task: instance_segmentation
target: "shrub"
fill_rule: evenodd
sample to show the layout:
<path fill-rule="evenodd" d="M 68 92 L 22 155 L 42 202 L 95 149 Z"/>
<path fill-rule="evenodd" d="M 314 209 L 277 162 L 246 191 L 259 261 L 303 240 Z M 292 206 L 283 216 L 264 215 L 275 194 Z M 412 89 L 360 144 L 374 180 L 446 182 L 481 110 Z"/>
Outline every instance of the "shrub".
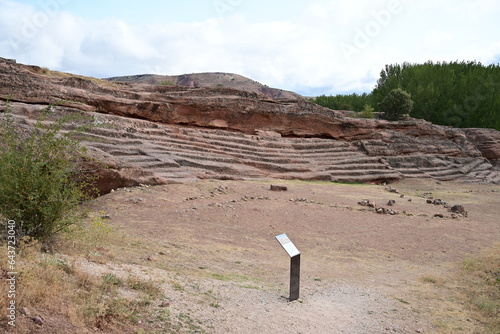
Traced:
<path fill-rule="evenodd" d="M 364 107 L 364 108 L 360 113 L 359 117 L 362 118 L 371 119 L 375 118 L 374 113 L 374 108 L 367 104 Z"/>
<path fill-rule="evenodd" d="M 78 131 L 63 133 L 61 128 L 70 121 L 75 119 L 75 116 L 61 117 L 53 122 L 45 122 L 41 117 L 33 127 L 23 129 L 16 124 L 10 110 L 10 104 L 7 102 L 7 110 L 0 118 L 0 215 L 5 218 L 16 222 L 16 232 L 18 236 L 30 236 L 42 242 L 48 242 L 57 233 L 76 221 L 79 213 L 77 206 L 87 197 L 85 189 L 89 189 L 90 179 L 80 177 L 76 182 L 76 176 L 78 172 L 78 160 L 85 152 L 71 136 Z"/>
<path fill-rule="evenodd" d="M 172 81 L 165 80 L 165 81 L 160 82 L 160 85 L 167 86 L 175 86 L 175 83 Z"/>
<path fill-rule="evenodd" d="M 411 95 L 405 91 L 399 88 L 390 91 L 386 97 L 379 103 L 379 107 L 380 111 L 384 112 L 384 119 L 392 121 L 399 120 L 402 116 L 406 114 L 410 114 L 413 106 L 413 102 L 411 99 Z"/>

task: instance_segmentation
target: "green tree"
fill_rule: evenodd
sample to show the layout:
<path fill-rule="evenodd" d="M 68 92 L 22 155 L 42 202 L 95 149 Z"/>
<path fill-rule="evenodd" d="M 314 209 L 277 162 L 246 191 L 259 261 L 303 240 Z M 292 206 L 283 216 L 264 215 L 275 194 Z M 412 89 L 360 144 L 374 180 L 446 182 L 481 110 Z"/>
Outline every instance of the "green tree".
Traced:
<path fill-rule="evenodd" d="M 374 108 L 370 105 L 366 104 L 363 109 L 360 113 L 359 117 L 362 118 L 371 119 L 375 118 L 374 113 Z"/>
<path fill-rule="evenodd" d="M 54 235 L 76 221 L 79 214 L 78 205 L 87 198 L 91 179 L 78 176 L 79 168 L 78 161 L 85 152 L 72 137 L 77 131 L 63 132 L 63 127 L 76 117 L 61 117 L 52 122 L 45 122 L 46 119 L 39 119 L 34 127 L 21 127 L 16 123 L 7 102 L 7 111 L 0 116 L 0 215 L 5 218 L 16 222 L 16 232 L 18 236 L 29 236 L 45 243 L 50 241 Z"/>
<path fill-rule="evenodd" d="M 389 93 L 382 101 L 379 105 L 380 110 L 384 113 L 384 118 L 387 120 L 394 121 L 399 119 L 406 114 L 410 114 L 413 106 L 413 102 L 410 94 L 399 88 L 397 88 L 390 91 Z"/>
<path fill-rule="evenodd" d="M 332 96 L 328 96 L 322 95 L 315 98 L 311 100 L 313 102 L 322 106 L 335 110 L 339 110 L 362 111 L 365 105 L 371 103 L 371 95 L 364 93 L 360 95 L 355 93 L 348 95 L 344 95 L 340 94 Z"/>
<path fill-rule="evenodd" d="M 500 65 L 491 65 L 485 66 L 476 61 L 433 62 L 429 61 L 423 64 L 414 64 L 408 63 L 388 65 L 381 71 L 379 80 L 372 93 L 373 104 L 379 112 L 378 105 L 392 89 L 400 88 L 410 93 L 414 104 L 411 116 L 417 118 L 421 118 L 436 124 L 447 125 L 458 127 L 486 127 L 500 130 Z"/>

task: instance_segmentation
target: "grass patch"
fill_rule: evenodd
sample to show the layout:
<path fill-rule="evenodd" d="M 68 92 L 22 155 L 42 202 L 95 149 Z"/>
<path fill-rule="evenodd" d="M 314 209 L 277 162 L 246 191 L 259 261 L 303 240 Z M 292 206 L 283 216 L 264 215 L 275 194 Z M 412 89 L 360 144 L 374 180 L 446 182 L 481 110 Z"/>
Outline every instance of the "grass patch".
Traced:
<path fill-rule="evenodd" d="M 183 292 L 185 290 L 184 286 L 180 283 L 176 281 L 171 281 L 172 286 L 175 291 Z"/>
<path fill-rule="evenodd" d="M 463 292 L 465 296 L 466 305 L 472 313 L 475 320 L 484 325 L 484 333 L 500 333 L 500 244 L 498 244 L 486 254 L 480 257 L 472 258 L 468 258 L 464 260 L 462 270 Z"/>
<path fill-rule="evenodd" d="M 119 85 L 111 81 L 103 79 L 98 79 L 98 78 L 79 75 L 64 72 L 54 71 L 44 67 L 32 66 L 26 66 L 28 70 L 34 73 L 42 74 L 54 77 L 63 78 L 77 78 L 89 81 L 93 83 L 101 86 L 110 87 L 119 87 Z"/>
<path fill-rule="evenodd" d="M 248 289 L 259 290 L 260 288 L 260 287 L 252 285 L 237 285 L 240 287 Z"/>
<path fill-rule="evenodd" d="M 55 253 L 51 254 L 43 253 L 39 242 L 31 240 L 20 245 L 17 260 L 18 271 L 16 301 L 19 307 L 25 307 L 33 314 L 57 315 L 66 319 L 66 323 L 71 324 L 77 332 L 84 328 L 96 328 L 107 331 L 112 330 L 119 330 L 125 326 L 134 325 L 147 311 L 151 301 L 161 296 L 160 290 L 152 283 L 133 277 L 122 279 L 111 273 L 100 276 L 93 275 L 80 268 L 63 254 Z M 18 317 L 16 325 L 20 332 L 29 332 L 33 330 L 33 323 L 28 317 Z M 2 309 L 7 308 L 6 301 L 2 298 L 0 305 Z M 133 291 L 133 298 L 128 297 L 123 291 Z M 6 294 L 5 285 L 1 284 L 0 293 Z"/>
<path fill-rule="evenodd" d="M 224 274 L 218 273 L 208 273 L 207 277 L 221 281 L 225 281 L 225 282 L 229 281 L 244 282 L 251 281 L 251 279 L 249 276 L 235 273 L 228 273 Z"/>
<path fill-rule="evenodd" d="M 420 280 L 421 282 L 435 285 L 442 286 L 445 282 L 446 281 L 442 278 L 435 276 L 431 275 L 428 275 L 420 277 Z"/>
<path fill-rule="evenodd" d="M 169 305 L 163 305 L 159 302 L 168 298 L 162 294 L 160 287 L 163 282 L 158 282 L 122 272 L 118 273 L 111 269 L 105 272 L 94 271 L 92 267 L 107 263 L 132 263 L 137 258 L 144 258 L 144 250 L 135 247 L 125 248 L 133 241 L 110 226 L 107 220 L 100 218 L 106 213 L 101 211 L 95 214 L 97 218 L 90 217 L 74 225 L 57 239 L 50 253 L 44 252 L 42 243 L 26 237 L 18 248 L 15 267 L 18 271 L 16 300 L 18 309 L 27 308 L 32 316 L 43 315 L 46 323 L 44 327 L 51 328 L 59 323 L 64 323 L 64 332 L 72 332 L 76 333 L 99 330 L 104 332 L 129 333 L 203 333 L 202 324 L 185 312 L 178 316 L 183 310 L 169 311 Z M 30 318 L 18 314 L 16 328 L 21 333 L 28 333 L 37 331 L 36 325 Z M 7 271 L 6 262 L 0 261 L 0 278 Z M 7 284 L 0 284 L 0 295 L 7 296 Z M 7 298 L 0 298 L 0 308 L 7 309 Z M 0 332 L 7 328 L 5 319 L 0 317 Z M 214 297 L 206 301 L 207 307 L 212 303 L 214 308 L 218 302 Z M 184 290 L 184 285 L 176 282 L 177 289 Z M 117 259 L 111 254 L 118 253 Z M 4 249 L 5 245 L 0 245 L 0 249 Z M 53 333 L 63 333 L 57 330 Z"/>
<path fill-rule="evenodd" d="M 404 304 L 411 304 L 409 302 L 401 298 L 396 298 L 396 300 Z"/>

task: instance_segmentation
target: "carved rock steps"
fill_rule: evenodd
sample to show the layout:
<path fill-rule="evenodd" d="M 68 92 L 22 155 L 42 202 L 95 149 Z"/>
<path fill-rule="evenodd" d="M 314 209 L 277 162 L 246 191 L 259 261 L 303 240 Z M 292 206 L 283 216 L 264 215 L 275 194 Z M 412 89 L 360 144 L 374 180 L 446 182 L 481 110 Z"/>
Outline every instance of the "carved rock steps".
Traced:
<path fill-rule="evenodd" d="M 145 171 L 144 176 L 153 181 L 152 175 L 156 175 L 157 182 L 163 182 L 168 179 L 184 181 L 199 178 L 238 178 L 271 177 L 290 179 L 319 180 L 341 182 L 374 182 L 399 179 L 403 177 L 431 177 L 441 180 L 459 179 L 478 182 L 500 182 L 499 173 L 493 170 L 491 165 L 485 158 L 465 157 L 454 157 L 422 154 L 418 155 L 372 156 L 363 149 L 363 145 L 331 139 L 313 138 L 285 138 L 250 135 L 231 131 L 183 127 L 174 125 L 169 125 L 111 115 L 102 115 L 90 113 L 98 121 L 112 126 L 95 128 L 80 139 L 84 145 L 107 154 L 124 165 Z M 31 114 L 18 113 L 18 119 L 25 124 L 32 123 Z"/>

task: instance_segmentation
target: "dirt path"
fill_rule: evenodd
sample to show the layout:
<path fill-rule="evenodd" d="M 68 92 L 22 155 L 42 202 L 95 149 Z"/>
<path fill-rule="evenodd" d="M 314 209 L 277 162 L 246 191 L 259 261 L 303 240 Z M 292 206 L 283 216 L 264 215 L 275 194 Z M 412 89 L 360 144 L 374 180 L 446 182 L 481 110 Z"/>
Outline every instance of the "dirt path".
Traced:
<path fill-rule="evenodd" d="M 112 254 L 116 263 L 100 264 L 108 267 L 94 270 L 136 271 L 145 277 L 161 280 L 172 312 L 181 314 L 193 323 L 192 330 L 203 329 L 210 333 L 395 333 L 472 332 L 475 325 L 461 304 L 449 296 L 454 287 L 452 283 L 463 260 L 500 242 L 499 214 L 500 186 L 439 182 L 432 180 L 408 180 L 392 186 L 400 193 L 390 192 L 382 185 L 352 185 L 288 181 L 271 183 L 289 187 L 287 192 L 273 192 L 269 190 L 271 181 L 206 181 L 188 184 L 118 190 L 99 199 L 94 208 L 111 217 L 111 224 L 128 237 L 138 238 L 139 243 L 123 245 L 121 250 Z M 287 302 L 289 258 L 274 238 L 286 232 L 302 252 L 301 300 L 294 302 Z M 427 197 L 439 198 L 451 205 L 462 204 L 468 212 L 468 217 L 453 219 L 445 206 L 426 204 Z M 365 198 L 386 209 L 388 200 L 395 200 L 396 215 L 377 214 L 358 204 Z M 134 248 L 134 256 L 126 256 L 129 248 Z M 434 214 L 442 214 L 445 218 L 435 218 Z"/>

